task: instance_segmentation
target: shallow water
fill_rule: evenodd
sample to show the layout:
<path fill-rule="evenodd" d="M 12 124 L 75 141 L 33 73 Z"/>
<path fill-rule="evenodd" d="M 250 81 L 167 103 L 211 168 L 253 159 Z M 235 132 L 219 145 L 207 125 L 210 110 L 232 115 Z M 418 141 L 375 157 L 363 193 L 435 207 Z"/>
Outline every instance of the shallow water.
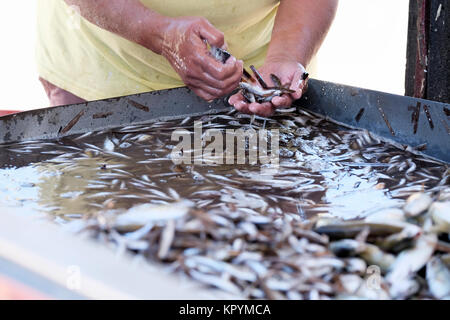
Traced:
<path fill-rule="evenodd" d="M 318 213 L 328 213 L 345 218 L 363 217 L 381 208 L 401 206 L 407 196 L 416 191 L 437 191 L 449 185 L 447 165 L 403 150 L 379 140 L 366 132 L 344 128 L 300 109 L 297 113 L 279 114 L 270 119 L 258 118 L 252 120 L 249 116 L 223 114 L 130 127 L 53 141 L 34 141 L 0 147 L 0 205 L 22 208 L 24 213 L 37 210 L 47 213 L 62 223 L 106 209 L 125 210 L 142 203 L 170 203 L 184 198 L 191 200 L 202 210 L 219 209 L 230 211 L 250 210 L 266 215 L 288 214 L 302 220 Z M 208 164 L 175 165 L 170 158 L 171 151 L 178 142 L 170 140 L 173 129 L 183 128 L 193 132 L 194 120 L 201 120 L 205 131 L 209 128 L 229 129 L 250 128 L 280 129 L 280 168 L 278 172 L 262 172 L 263 165 L 216 165 Z"/>

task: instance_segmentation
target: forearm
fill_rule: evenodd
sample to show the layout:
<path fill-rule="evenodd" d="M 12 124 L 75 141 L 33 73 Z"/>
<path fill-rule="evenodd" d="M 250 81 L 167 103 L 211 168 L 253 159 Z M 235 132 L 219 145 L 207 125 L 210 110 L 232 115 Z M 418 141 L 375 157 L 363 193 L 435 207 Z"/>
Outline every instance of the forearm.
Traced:
<path fill-rule="evenodd" d="M 277 15 L 267 56 L 267 60 L 276 60 L 281 59 L 294 60 L 306 66 L 307 66 L 320 47 L 330 27 L 336 12 L 338 0 L 281 0 Z"/>
<path fill-rule="evenodd" d="M 167 18 L 146 7 L 138 0 L 64 0 L 69 5 L 74 5 L 78 6 L 83 17 L 92 23 L 102 28 L 119 35 L 131 41 L 139 44 L 159 54 L 160 54 L 164 35 L 163 31 L 168 22 Z"/>

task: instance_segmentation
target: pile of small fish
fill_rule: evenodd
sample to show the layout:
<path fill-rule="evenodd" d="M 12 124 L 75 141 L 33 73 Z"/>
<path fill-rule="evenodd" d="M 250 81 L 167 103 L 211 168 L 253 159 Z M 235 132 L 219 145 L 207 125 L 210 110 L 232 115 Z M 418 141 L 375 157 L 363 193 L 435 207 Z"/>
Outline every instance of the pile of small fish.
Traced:
<path fill-rule="evenodd" d="M 181 200 L 173 204 L 160 206 L 147 204 L 137 206 L 119 215 L 106 211 L 84 222 L 82 230 L 104 241 L 113 242 L 122 250 L 128 249 L 151 260 L 157 260 L 169 263 L 172 271 L 183 272 L 194 279 L 233 294 L 253 299 L 404 299 L 408 298 L 435 299 L 450 299 L 450 193 L 446 190 L 433 198 L 425 193 L 416 193 L 410 196 L 403 208 L 384 209 L 362 220 L 345 221 L 326 214 L 301 222 L 282 215 L 274 217 L 258 215 L 246 210 L 214 210 L 207 212 L 188 200 Z"/>
<path fill-rule="evenodd" d="M 447 165 L 422 155 L 412 148 L 384 142 L 369 132 L 344 128 L 298 107 L 276 115 L 272 118 L 253 117 L 232 112 L 120 128 L 112 131 L 94 132 L 57 141 L 35 141 L 2 146 L 0 152 L 0 203 L 26 208 L 34 203 L 69 230 L 89 235 L 121 251 L 130 251 L 140 258 L 161 262 L 171 271 L 238 296 L 253 299 L 444 299 L 450 296 L 450 171 Z M 185 129 L 192 132 L 195 120 L 202 121 L 203 127 L 224 130 L 232 128 L 280 129 L 280 171 L 262 174 L 260 165 L 176 165 L 171 161 L 170 154 L 176 143 L 170 140 L 174 129 Z"/>

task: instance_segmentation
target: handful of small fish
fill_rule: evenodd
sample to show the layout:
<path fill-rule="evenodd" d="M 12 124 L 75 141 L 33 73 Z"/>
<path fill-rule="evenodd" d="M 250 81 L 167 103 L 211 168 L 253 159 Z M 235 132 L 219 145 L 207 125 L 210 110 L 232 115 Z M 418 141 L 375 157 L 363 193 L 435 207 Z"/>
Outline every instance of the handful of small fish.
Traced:
<path fill-rule="evenodd" d="M 290 89 L 290 83 L 283 84 L 278 76 L 274 74 L 269 75 L 274 86 L 269 86 L 262 77 L 255 67 L 251 64 L 250 68 L 253 74 L 249 73 L 244 67 L 243 76 L 239 84 L 240 93 L 241 93 L 248 103 L 252 103 L 256 102 L 260 103 L 269 102 L 275 97 L 285 94 L 293 93 L 296 92 Z M 212 46 L 210 50 L 211 55 L 217 60 L 224 63 L 231 57 L 231 54 L 225 50 Z M 309 76 L 308 72 L 303 72 L 303 81 L 307 80 Z"/>
<path fill-rule="evenodd" d="M 96 132 L 52 142 L 35 141 L 2 146 L 0 152 L 0 202 L 25 208 L 38 207 L 72 232 L 86 234 L 116 248 L 119 252 L 130 251 L 140 258 L 161 262 L 172 272 L 185 275 L 208 286 L 251 299 L 450 299 L 450 170 L 446 164 L 426 157 L 411 148 L 384 142 L 369 132 L 344 128 L 300 108 L 267 118 L 228 113 L 124 127 L 112 131 Z M 169 139 L 174 129 L 193 131 L 194 120 L 201 120 L 204 128 L 227 129 L 233 128 L 280 129 L 280 171 L 270 174 L 261 174 L 261 165 L 174 165 L 169 157 L 175 143 Z M 17 179 L 17 186 L 11 186 Z"/>

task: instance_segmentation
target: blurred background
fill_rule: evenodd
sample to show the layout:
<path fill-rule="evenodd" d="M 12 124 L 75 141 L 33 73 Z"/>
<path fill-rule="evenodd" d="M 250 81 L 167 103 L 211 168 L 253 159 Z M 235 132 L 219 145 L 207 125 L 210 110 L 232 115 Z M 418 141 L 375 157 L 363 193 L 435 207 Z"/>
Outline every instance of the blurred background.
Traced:
<path fill-rule="evenodd" d="M 408 18 L 408 0 L 379 0 L 375 1 L 367 0 L 341 0 L 335 22 L 318 56 L 316 78 L 351 85 L 403 95 L 406 57 L 406 49 Z M 0 62 L 0 84 L 1 90 L 0 109 L 19 110 L 24 110 L 47 107 L 48 103 L 45 93 L 38 79 L 34 59 L 36 12 L 36 2 L 27 0 L 16 0 L 0 2 L 0 23 L 3 45 Z"/>

